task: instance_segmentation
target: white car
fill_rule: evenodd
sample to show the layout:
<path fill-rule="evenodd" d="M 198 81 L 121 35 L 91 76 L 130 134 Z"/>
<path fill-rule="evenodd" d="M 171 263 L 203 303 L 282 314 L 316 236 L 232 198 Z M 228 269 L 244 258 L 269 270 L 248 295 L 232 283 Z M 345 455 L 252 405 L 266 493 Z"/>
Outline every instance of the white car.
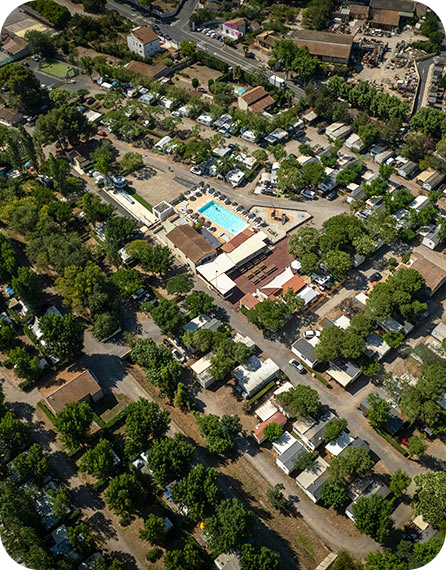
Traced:
<path fill-rule="evenodd" d="M 312 338 L 316 336 L 316 337 L 320 337 L 321 334 L 320 331 L 312 330 L 308 330 L 304 332 L 304 338 Z"/>
<path fill-rule="evenodd" d="M 172 355 L 178 362 L 183 363 L 185 362 L 185 358 L 178 350 L 174 348 L 171 352 L 172 352 Z"/>

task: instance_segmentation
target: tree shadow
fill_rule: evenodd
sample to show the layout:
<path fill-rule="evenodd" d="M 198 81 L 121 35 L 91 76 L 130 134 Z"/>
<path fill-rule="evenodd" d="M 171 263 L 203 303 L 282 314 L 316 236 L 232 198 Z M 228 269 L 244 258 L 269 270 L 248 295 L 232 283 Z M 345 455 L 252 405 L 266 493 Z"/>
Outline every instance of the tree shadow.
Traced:
<path fill-rule="evenodd" d="M 81 508 L 90 508 L 94 510 L 100 510 L 104 508 L 105 504 L 101 497 L 97 494 L 92 491 L 91 487 L 86 484 L 83 484 L 79 486 L 71 489 L 71 494 L 72 500 L 74 504 Z"/>
<path fill-rule="evenodd" d="M 110 519 L 106 518 L 103 512 L 97 512 L 89 518 L 88 521 L 89 526 L 93 529 L 95 533 L 99 534 L 102 538 L 109 539 L 116 538 L 117 534 Z"/>

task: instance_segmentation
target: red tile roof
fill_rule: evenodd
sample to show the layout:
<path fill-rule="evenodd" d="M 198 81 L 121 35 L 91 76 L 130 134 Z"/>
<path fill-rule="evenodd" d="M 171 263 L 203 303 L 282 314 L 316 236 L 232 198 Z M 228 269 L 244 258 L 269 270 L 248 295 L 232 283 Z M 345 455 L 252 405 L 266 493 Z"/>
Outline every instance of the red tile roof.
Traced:
<path fill-rule="evenodd" d="M 247 228 L 235 236 L 230 240 L 221 246 L 221 250 L 226 253 L 230 253 L 255 233 L 248 228 Z"/>
<path fill-rule="evenodd" d="M 144 44 L 147 44 L 154 41 L 160 37 L 150 28 L 146 26 L 141 26 L 133 30 L 132 30 L 131 34 L 135 36 L 138 40 Z"/>
<path fill-rule="evenodd" d="M 287 419 L 282 412 L 278 411 L 266 420 L 255 427 L 252 432 L 253 437 L 257 440 L 258 443 L 262 443 L 265 440 L 264 431 L 265 428 L 268 424 L 275 423 L 281 427 L 286 423 Z"/>

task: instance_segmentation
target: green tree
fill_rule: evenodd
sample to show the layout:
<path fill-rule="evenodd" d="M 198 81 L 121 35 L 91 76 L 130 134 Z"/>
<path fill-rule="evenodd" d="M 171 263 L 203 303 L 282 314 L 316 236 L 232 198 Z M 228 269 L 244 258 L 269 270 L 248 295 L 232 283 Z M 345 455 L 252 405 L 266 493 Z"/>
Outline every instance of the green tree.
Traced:
<path fill-rule="evenodd" d="M 165 486 L 176 478 L 185 474 L 191 463 L 195 449 L 193 445 L 189 443 L 183 434 L 176 433 L 173 438 L 167 437 L 152 441 L 152 446 L 148 455 L 148 463 L 155 479 L 160 485 Z"/>
<path fill-rule="evenodd" d="M 351 267 L 351 258 L 349 254 L 340 250 L 332 250 L 326 252 L 322 258 L 322 263 L 326 266 L 328 271 L 336 278 L 347 275 L 350 271 Z"/>
<path fill-rule="evenodd" d="M 206 293 L 201 291 L 194 291 L 186 297 L 185 302 L 186 309 L 189 311 L 190 318 L 194 318 L 198 316 L 207 315 L 213 310 L 215 306 L 214 301 L 212 297 Z"/>
<path fill-rule="evenodd" d="M 290 237 L 288 244 L 288 250 L 290 254 L 300 259 L 302 257 L 306 254 L 315 252 L 318 249 L 320 233 L 315 228 L 308 226 L 300 227 L 297 232 Z"/>
<path fill-rule="evenodd" d="M 35 131 L 35 136 L 38 141 L 45 145 L 57 142 L 62 149 L 66 149 L 69 145 L 76 146 L 83 141 L 88 141 L 96 132 L 96 127 L 93 123 L 89 122 L 85 114 L 74 107 L 63 105 L 65 106 L 56 107 L 46 113 L 39 116 L 36 122 Z"/>
<path fill-rule="evenodd" d="M 12 412 L 7 411 L 0 420 L 0 462 L 2 463 L 9 460 L 10 456 L 22 450 L 28 446 L 30 441 L 30 429 L 28 425 L 20 421 Z"/>
<path fill-rule="evenodd" d="M 324 434 L 324 441 L 327 443 L 334 441 L 341 435 L 341 433 L 347 429 L 348 423 L 346 419 L 340 418 L 336 418 L 329 421 L 325 429 Z"/>
<path fill-rule="evenodd" d="M 16 332 L 13 325 L 7 322 L 5 318 L 0 318 L 0 351 L 4 352 L 14 347 L 16 340 Z"/>
<path fill-rule="evenodd" d="M 330 481 L 326 481 L 323 485 L 321 489 L 321 499 L 325 506 L 330 507 L 331 505 L 335 509 L 341 511 L 345 506 L 349 498 L 345 483 L 337 484 Z"/>
<path fill-rule="evenodd" d="M 69 511 L 71 503 L 70 498 L 69 492 L 65 486 L 59 485 L 56 490 L 48 489 L 48 498 L 51 505 L 52 512 L 57 519 L 61 520 Z"/>
<path fill-rule="evenodd" d="M 256 325 L 260 329 L 264 329 L 272 331 L 275 331 L 283 327 L 286 319 L 291 314 L 289 308 L 286 303 L 279 299 L 274 301 L 269 299 L 256 304 L 253 308 L 248 311 L 247 316 L 248 321 Z"/>
<path fill-rule="evenodd" d="M 253 150 L 252 156 L 255 158 L 256 162 L 262 166 L 265 165 L 268 160 L 268 156 L 267 152 L 263 149 L 258 149 L 254 151 Z"/>
<path fill-rule="evenodd" d="M 178 305 L 173 301 L 164 299 L 159 302 L 158 306 L 154 307 L 151 313 L 152 318 L 161 330 L 161 332 L 167 336 L 173 337 L 180 332 L 185 320 L 184 314 L 180 311 Z"/>
<path fill-rule="evenodd" d="M 201 549 L 195 541 L 191 540 L 185 544 L 182 550 L 170 550 L 166 552 L 163 559 L 166 570 L 201 570 L 203 567 L 203 563 L 201 557 Z"/>
<path fill-rule="evenodd" d="M 303 385 L 299 385 L 277 395 L 276 400 L 285 411 L 292 417 L 300 418 L 308 415 L 318 420 L 322 413 L 322 406 L 317 392 L 308 386 Z"/>
<path fill-rule="evenodd" d="M 87 557 L 94 549 L 95 544 L 90 529 L 85 523 L 81 522 L 73 526 L 67 528 L 68 541 L 71 547 L 79 554 L 83 557 Z"/>
<path fill-rule="evenodd" d="M 146 519 L 144 523 L 144 529 L 141 529 L 139 533 L 141 539 L 146 540 L 152 544 L 157 545 L 163 545 L 165 541 L 164 520 L 163 518 L 152 513 L 150 513 Z"/>
<path fill-rule="evenodd" d="M 30 7 L 40 13 L 41 15 L 52 23 L 56 29 L 63 29 L 69 21 L 71 17 L 69 10 L 66 7 L 59 4 L 53 0 L 34 0 L 30 2 Z"/>
<path fill-rule="evenodd" d="M 55 53 L 55 47 L 53 38 L 47 34 L 37 30 L 28 30 L 25 34 L 24 38 L 28 44 L 29 49 L 31 53 L 35 54 L 39 54 L 46 58 L 50 58 L 54 57 Z"/>
<path fill-rule="evenodd" d="M 231 416 L 226 414 L 220 417 L 214 414 L 202 415 L 196 414 L 195 418 L 201 435 L 206 438 L 207 446 L 208 450 L 212 453 L 226 455 L 234 448 L 234 439 L 238 436 L 242 429 L 239 417 L 236 415 Z"/>
<path fill-rule="evenodd" d="M 105 249 L 110 260 L 117 266 L 121 263 L 121 258 L 119 251 L 122 247 L 135 233 L 138 225 L 136 220 L 121 216 L 114 215 L 107 220 L 104 233 L 105 235 Z"/>
<path fill-rule="evenodd" d="M 222 492 L 217 488 L 218 469 L 205 467 L 201 464 L 198 464 L 183 478 L 171 487 L 172 500 L 180 507 L 187 510 L 187 517 L 194 521 L 198 522 L 213 510 L 222 498 Z"/>
<path fill-rule="evenodd" d="M 57 413 L 55 421 L 56 426 L 64 442 L 69 448 L 73 450 L 77 448 L 81 445 L 86 442 L 91 424 L 93 420 L 93 412 L 90 406 L 84 402 L 72 402 L 65 405 L 64 409 Z"/>
<path fill-rule="evenodd" d="M 50 465 L 48 460 L 44 454 L 40 445 L 36 443 L 37 444 L 32 444 L 28 450 L 20 454 L 14 459 L 13 464 L 15 470 L 19 476 L 20 480 L 24 482 L 31 480 L 37 484 L 41 485 L 50 472 Z"/>
<path fill-rule="evenodd" d="M 394 331 L 389 331 L 383 335 L 383 339 L 391 348 L 395 348 L 399 346 L 402 342 L 404 340 L 404 336 L 402 333 Z"/>
<path fill-rule="evenodd" d="M 446 511 L 446 474 L 443 470 L 438 472 L 430 472 L 415 476 L 414 480 L 416 487 L 414 498 L 412 505 L 417 515 L 422 515 L 424 519 L 438 529 L 444 520 L 444 514 Z"/>
<path fill-rule="evenodd" d="M 124 154 L 121 161 L 121 166 L 122 172 L 126 175 L 137 170 L 138 170 L 144 166 L 143 158 L 142 155 L 136 152 L 129 152 Z"/>
<path fill-rule="evenodd" d="M 311 452 L 307 451 L 303 451 L 298 457 L 296 460 L 295 464 L 295 468 L 300 471 L 302 471 L 308 469 L 313 465 L 314 461 L 313 455 Z"/>
<path fill-rule="evenodd" d="M 12 365 L 16 376 L 24 379 L 30 383 L 34 382 L 38 379 L 42 372 L 39 359 L 37 356 L 32 356 L 26 347 L 19 346 L 10 349 L 8 356 L 9 361 Z"/>
<path fill-rule="evenodd" d="M 181 275 L 177 275 L 171 278 L 167 281 L 166 288 L 168 295 L 174 295 L 180 297 L 188 293 L 192 290 L 194 285 L 192 279 L 186 275 L 182 274 Z"/>
<path fill-rule="evenodd" d="M 79 355 L 83 348 L 83 344 L 84 328 L 80 320 L 70 313 L 62 316 L 57 314 L 51 313 L 42 317 L 39 321 L 39 326 L 42 332 L 42 337 L 45 342 L 45 346 L 50 353 L 63 361 L 67 361 Z"/>
<path fill-rule="evenodd" d="M 98 147 L 91 153 L 90 158 L 93 163 L 94 169 L 105 175 L 110 172 L 113 161 L 113 157 L 112 146 L 111 141 L 107 139 L 103 139 Z"/>
<path fill-rule="evenodd" d="M 337 555 L 337 557 L 332 565 L 332 570 L 362 570 L 363 568 L 362 563 L 354 558 L 347 550 L 340 550 Z"/>
<path fill-rule="evenodd" d="M 266 425 L 263 431 L 264 431 L 264 435 L 266 439 L 266 440 L 271 442 L 276 440 L 283 434 L 283 430 L 277 423 L 273 422 Z"/>
<path fill-rule="evenodd" d="M 86 12 L 91 12 L 95 13 L 102 12 L 105 8 L 106 4 L 106 0 L 82 0 L 83 7 Z"/>
<path fill-rule="evenodd" d="M 389 419 L 391 408 L 390 404 L 386 400 L 382 399 L 379 395 L 375 393 L 371 393 L 368 397 L 368 401 L 369 407 L 367 410 L 367 417 L 370 425 L 376 429 L 382 427 L 387 421 Z"/>
<path fill-rule="evenodd" d="M 302 176 L 304 183 L 309 185 L 316 186 L 321 183 L 326 179 L 326 175 L 324 166 L 317 162 L 311 162 L 304 165 L 301 170 Z"/>
<path fill-rule="evenodd" d="M 274 487 L 266 490 L 266 495 L 271 505 L 274 509 L 279 511 L 284 512 L 288 509 L 289 503 L 285 496 L 284 497 L 283 491 L 285 488 L 283 484 L 277 483 Z"/>
<path fill-rule="evenodd" d="M 366 449 L 360 448 L 348 447 L 343 454 L 333 458 L 329 466 L 330 484 L 334 487 L 345 487 L 346 483 L 352 479 L 358 477 L 364 477 L 368 476 L 372 473 L 374 464 Z"/>
<path fill-rule="evenodd" d="M 115 285 L 119 293 L 123 297 L 130 297 L 135 294 L 138 290 L 144 286 L 144 280 L 140 273 L 134 269 L 121 268 L 112 274 L 111 279 L 112 283 Z"/>
<path fill-rule="evenodd" d="M 110 509 L 121 517 L 121 522 L 125 524 L 129 522 L 131 513 L 141 502 L 143 495 L 143 491 L 139 482 L 134 475 L 125 473 L 112 478 L 105 492 L 105 500 Z"/>
<path fill-rule="evenodd" d="M 81 472 L 85 472 L 99 479 L 106 479 L 112 475 L 115 467 L 115 459 L 110 441 L 102 438 L 95 447 L 86 451 L 86 452 L 82 457 L 79 465 L 79 469 Z"/>
<path fill-rule="evenodd" d="M 356 526 L 361 533 L 367 534 L 377 541 L 381 543 L 386 539 L 393 528 L 393 521 L 391 516 L 393 508 L 391 502 L 385 500 L 379 495 L 375 494 L 369 497 L 361 497 L 354 503 L 352 508 Z"/>
<path fill-rule="evenodd" d="M 139 453 L 146 450 L 148 447 L 150 438 L 160 438 L 164 436 L 169 428 L 170 420 L 169 413 L 165 410 L 161 409 L 157 403 L 149 401 L 141 397 L 139 400 L 130 404 L 125 422 L 127 439 L 126 444 L 126 451 L 128 455 Z"/>
<path fill-rule="evenodd" d="M 215 514 L 205 521 L 205 530 L 209 537 L 209 547 L 218 552 L 223 552 L 227 553 L 232 552 L 241 547 L 250 537 L 253 529 L 254 519 L 254 514 L 250 511 L 246 511 L 241 503 L 236 499 L 224 499 L 215 509 Z"/>
<path fill-rule="evenodd" d="M 181 382 L 179 382 L 176 389 L 173 401 L 174 406 L 179 408 L 183 408 L 184 407 L 188 404 L 189 400 L 189 393 L 187 387 Z"/>
<path fill-rule="evenodd" d="M 106 313 L 101 313 L 96 316 L 92 329 L 92 334 L 95 338 L 99 340 L 103 340 L 108 338 L 115 333 L 120 330 L 120 322 L 119 318 L 115 313 L 105 312 Z"/>
<path fill-rule="evenodd" d="M 3 66 L 0 70 L 0 83 L 6 91 L 7 99 L 11 106 L 17 108 L 19 111 L 29 113 L 37 110 L 43 103 L 46 97 L 45 92 L 41 87 L 40 82 L 31 69 L 17 63 L 12 63 L 9 65 Z"/>
<path fill-rule="evenodd" d="M 427 448 L 425 441 L 425 437 L 422 435 L 418 436 L 412 435 L 408 441 L 408 449 L 411 456 L 414 455 L 420 456 L 423 455 Z"/>
<path fill-rule="evenodd" d="M 407 489 L 411 482 L 411 478 L 405 472 L 399 469 L 392 474 L 390 484 L 390 489 L 393 494 L 397 497 L 401 496 Z"/>
<path fill-rule="evenodd" d="M 280 555 L 266 547 L 262 547 L 257 550 L 250 544 L 244 544 L 241 548 L 241 557 L 240 561 L 242 570 L 277 570 L 279 567 Z"/>

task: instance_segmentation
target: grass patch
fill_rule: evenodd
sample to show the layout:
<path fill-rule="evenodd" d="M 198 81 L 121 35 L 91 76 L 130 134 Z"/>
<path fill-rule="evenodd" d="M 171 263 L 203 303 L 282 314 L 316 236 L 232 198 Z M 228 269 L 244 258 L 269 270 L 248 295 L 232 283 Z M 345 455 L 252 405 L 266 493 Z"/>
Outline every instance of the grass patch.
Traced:
<path fill-rule="evenodd" d="M 145 199 L 140 196 L 135 192 L 132 197 L 138 202 L 151 212 L 152 212 L 152 208 L 151 204 L 146 201 Z"/>
<path fill-rule="evenodd" d="M 314 550 L 312 545 L 310 541 L 305 537 L 297 533 L 297 539 L 298 541 L 313 558 L 314 556 Z"/>
<path fill-rule="evenodd" d="M 61 79 L 67 79 L 72 78 L 78 75 L 78 71 L 73 67 L 62 62 L 50 62 L 46 61 L 41 64 L 40 69 L 51 75 L 53 75 Z"/>
<path fill-rule="evenodd" d="M 56 417 L 42 401 L 37 402 L 37 406 L 41 409 L 51 422 L 55 425 Z"/>

